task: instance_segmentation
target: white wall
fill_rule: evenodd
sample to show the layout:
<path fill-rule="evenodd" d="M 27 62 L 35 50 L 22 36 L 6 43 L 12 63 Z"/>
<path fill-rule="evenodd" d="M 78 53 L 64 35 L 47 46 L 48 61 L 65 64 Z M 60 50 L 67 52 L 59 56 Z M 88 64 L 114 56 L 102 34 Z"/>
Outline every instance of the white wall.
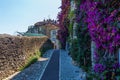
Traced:
<path fill-rule="evenodd" d="M 74 0 L 72 1 L 71 2 L 71 11 L 75 10 L 76 6 L 75 8 L 75 4 Z"/>

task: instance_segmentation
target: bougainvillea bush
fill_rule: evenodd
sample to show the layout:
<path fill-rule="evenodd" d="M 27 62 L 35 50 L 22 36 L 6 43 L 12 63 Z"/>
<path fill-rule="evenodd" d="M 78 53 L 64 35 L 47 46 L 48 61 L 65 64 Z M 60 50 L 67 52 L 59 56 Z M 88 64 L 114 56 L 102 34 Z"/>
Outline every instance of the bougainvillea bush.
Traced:
<path fill-rule="evenodd" d="M 92 40 L 95 44 L 96 48 L 94 52 L 94 64 L 91 69 L 93 70 L 92 74 L 94 74 L 94 78 L 96 78 L 96 80 L 115 80 L 116 76 L 120 76 L 120 65 L 118 62 L 118 50 L 120 47 L 120 1 L 118 0 L 62 0 L 62 4 L 61 8 L 62 10 L 58 17 L 59 25 L 60 25 L 59 38 L 63 46 L 65 46 L 65 43 L 69 33 L 73 34 L 72 33 L 73 30 L 71 30 L 74 23 L 74 22 L 77 23 L 76 34 L 77 34 L 77 38 L 76 40 L 72 40 L 72 45 L 71 49 L 72 53 L 72 58 L 73 56 L 74 60 L 77 60 L 81 67 L 82 66 L 84 65 L 88 66 L 88 65 L 91 60 L 90 47 L 91 42 Z M 77 15 L 76 16 L 76 18 L 72 20 L 72 24 L 70 23 L 69 22 L 69 18 L 71 18 L 71 14 L 70 16 L 68 16 L 70 5 L 70 1 L 75 1 L 76 5 L 76 8 L 73 14 Z M 67 26 L 71 25 L 70 26 L 70 27 Z M 90 64 L 89 66 L 91 66 Z"/>
<path fill-rule="evenodd" d="M 60 40 L 62 48 L 65 48 L 67 38 L 69 34 L 68 33 L 68 28 L 69 24 L 68 13 L 70 6 L 70 0 L 62 0 L 62 4 L 60 8 L 61 8 L 61 12 L 59 12 L 58 17 L 59 26 L 60 30 L 58 32 L 58 39 Z"/>
<path fill-rule="evenodd" d="M 86 26 L 87 26 L 85 22 L 84 24 L 82 20 L 84 18 L 80 17 L 85 15 L 83 13 L 81 16 L 81 10 L 80 12 L 79 7 L 80 2 L 79 0 L 77 1 L 71 0 L 72 5 L 70 6 L 71 8 L 74 4 L 75 2 L 76 6 L 76 9 L 73 10 L 73 8 L 69 11 L 69 15 L 68 18 L 70 19 L 69 28 L 68 26 L 69 40 L 70 45 L 71 43 L 70 48 L 70 54 L 72 58 L 75 62 L 78 62 L 76 63 L 86 71 L 88 71 L 88 70 L 91 66 L 91 56 L 90 51 L 91 53 L 90 48 L 90 43 L 91 41 L 89 33 L 88 35 L 88 30 Z M 74 38 L 74 34 L 76 34 L 77 38 Z"/>
<path fill-rule="evenodd" d="M 86 15 L 84 19 L 84 23 L 87 23 L 87 27 L 92 40 L 93 41 L 95 42 L 96 46 L 96 51 L 94 53 L 94 58 L 95 60 L 94 71 L 97 75 L 98 74 L 101 79 L 114 80 L 114 76 L 116 75 L 116 72 L 114 71 L 118 70 L 112 66 L 115 65 L 117 61 L 117 59 L 116 55 L 117 51 L 120 46 L 120 30 L 117 24 L 119 23 L 120 10 L 118 9 L 120 8 L 119 5 L 120 4 L 119 0 L 88 0 L 84 0 L 80 5 L 80 10 L 85 12 L 85 16 Z M 101 74 L 102 73 L 104 74 Z"/>

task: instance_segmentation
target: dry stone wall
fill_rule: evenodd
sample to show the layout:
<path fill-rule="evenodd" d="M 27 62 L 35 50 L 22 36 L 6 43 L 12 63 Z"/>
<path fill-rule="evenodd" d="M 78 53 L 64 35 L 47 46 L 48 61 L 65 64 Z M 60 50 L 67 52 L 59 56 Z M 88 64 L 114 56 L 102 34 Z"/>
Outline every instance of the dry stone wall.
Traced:
<path fill-rule="evenodd" d="M 19 37 L 7 35 L 0 35 L 0 80 L 3 78 L 4 78 L 10 75 L 19 70 L 19 68 L 24 66 L 27 62 L 28 59 L 32 56 L 34 56 L 35 52 L 45 45 L 46 47 L 52 45 L 54 45 L 49 41 L 48 37 L 44 36 L 45 37 Z"/>

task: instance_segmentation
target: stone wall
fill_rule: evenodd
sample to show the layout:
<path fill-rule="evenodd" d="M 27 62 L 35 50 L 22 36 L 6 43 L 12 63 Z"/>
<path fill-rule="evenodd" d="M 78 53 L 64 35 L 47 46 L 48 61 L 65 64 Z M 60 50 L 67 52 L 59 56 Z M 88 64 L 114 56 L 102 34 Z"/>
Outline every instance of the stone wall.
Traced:
<path fill-rule="evenodd" d="M 35 52 L 39 50 L 44 46 L 44 48 L 53 44 L 49 41 L 48 37 L 23 37 L 10 36 L 6 35 L 8 36 L 4 35 L 0 35 L 0 80 L 3 78 L 4 78 L 12 74 L 20 69 L 20 67 L 23 67 L 27 62 L 30 57 L 35 55 Z"/>

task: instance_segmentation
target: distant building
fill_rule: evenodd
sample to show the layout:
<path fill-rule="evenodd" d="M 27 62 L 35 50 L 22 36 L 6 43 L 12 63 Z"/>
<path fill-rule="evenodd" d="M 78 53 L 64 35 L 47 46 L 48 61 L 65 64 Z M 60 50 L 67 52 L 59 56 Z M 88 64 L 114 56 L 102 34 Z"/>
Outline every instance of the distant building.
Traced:
<path fill-rule="evenodd" d="M 48 36 L 53 43 L 58 43 L 57 36 L 57 32 L 59 29 L 57 23 L 57 21 L 49 19 L 47 20 L 41 21 L 36 23 L 33 25 L 28 27 L 28 31 L 26 33 L 40 34 L 42 34 Z"/>

